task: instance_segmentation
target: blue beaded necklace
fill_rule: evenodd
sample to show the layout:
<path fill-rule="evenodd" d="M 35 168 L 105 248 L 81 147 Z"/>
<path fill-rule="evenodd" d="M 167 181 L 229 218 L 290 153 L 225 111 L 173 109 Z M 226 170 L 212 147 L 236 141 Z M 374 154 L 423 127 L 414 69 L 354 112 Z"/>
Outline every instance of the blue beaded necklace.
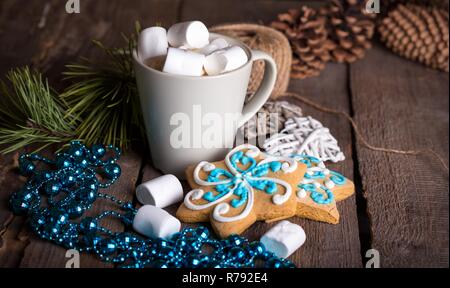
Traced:
<path fill-rule="evenodd" d="M 89 148 L 77 141 L 73 141 L 68 148 L 57 154 L 54 160 L 35 154 L 22 154 L 19 159 L 19 168 L 22 175 L 29 177 L 22 189 L 11 196 L 10 204 L 14 213 L 28 215 L 31 228 L 41 238 L 51 241 L 68 249 L 76 249 L 81 252 L 90 252 L 98 256 L 102 261 L 116 264 L 120 267 L 131 268 L 156 267 L 167 268 L 172 267 L 176 268 L 183 267 L 187 268 L 204 267 L 227 268 L 253 267 L 260 261 L 262 267 L 273 268 L 288 268 L 295 267 L 290 261 L 276 257 L 273 253 L 266 251 L 261 242 L 250 242 L 246 239 L 235 235 L 223 240 L 217 240 L 210 237 L 209 231 L 206 227 L 186 228 L 167 239 L 144 239 L 128 232 L 114 232 L 100 225 L 102 219 L 108 217 L 118 218 L 125 226 L 131 226 L 137 211 L 131 203 L 122 201 L 110 195 L 99 192 L 99 188 L 107 188 L 120 177 L 121 169 L 117 162 L 120 156 L 120 150 L 112 146 L 94 145 Z M 115 203 L 120 211 L 105 211 L 94 217 L 81 217 L 90 208 L 99 197 Z M 45 170 L 38 170 L 36 162 L 42 162 L 51 168 Z"/>

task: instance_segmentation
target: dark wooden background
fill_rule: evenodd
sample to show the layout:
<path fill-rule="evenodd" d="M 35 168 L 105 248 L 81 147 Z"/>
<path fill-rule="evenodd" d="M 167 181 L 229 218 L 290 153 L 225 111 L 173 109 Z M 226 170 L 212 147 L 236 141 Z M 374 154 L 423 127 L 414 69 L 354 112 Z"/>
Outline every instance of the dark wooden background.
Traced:
<path fill-rule="evenodd" d="M 448 216 L 448 173 L 431 157 L 426 155 L 406 156 L 374 152 L 365 148 L 356 140 L 348 122 L 343 119 L 302 106 L 305 112 L 323 122 L 337 138 L 347 157 L 346 161 L 330 166 L 356 182 L 357 194 L 338 205 L 342 220 L 337 226 L 295 218 L 291 219 L 305 229 L 308 242 L 290 258 L 300 267 L 364 267 L 367 260 L 366 251 L 371 248 L 379 250 L 381 267 L 449 267 Z M 299 5 L 299 1 L 241 0 L 139 0 L 129 1 L 81 0 L 81 13 L 69 15 L 65 11 L 65 0 L 34 1 L 2 0 L 0 4 L 0 76 L 15 66 L 30 65 L 43 71 L 54 86 L 61 87 L 61 72 L 65 64 L 83 56 L 94 56 L 95 50 L 91 44 L 91 39 L 98 39 L 109 45 L 120 44 L 120 32 L 132 32 L 135 20 L 139 20 L 145 28 L 159 22 L 166 27 L 179 21 L 199 19 L 208 25 L 240 21 L 268 23 L 280 12 Z M 430 148 L 442 155 L 448 164 L 449 98 L 448 74 L 432 70 L 394 55 L 377 43 L 364 59 L 353 64 L 329 64 L 320 77 L 303 80 L 291 80 L 289 89 L 324 105 L 350 113 L 361 128 L 363 133 L 372 144 L 400 149 L 415 149 Z M 0 267 L 65 267 L 65 249 L 36 238 L 29 230 L 24 218 L 12 215 L 8 208 L 8 198 L 24 181 L 16 172 L 18 152 L 0 157 Z M 140 183 L 161 174 L 146 163 L 145 151 L 138 148 L 126 152 L 120 161 L 124 172 L 118 184 L 110 188 L 108 192 L 124 200 L 134 200 L 134 187 Z M 256 240 L 273 224 L 257 223 L 244 235 Z M 81 267 L 112 267 L 84 254 L 81 259 Z M 95 209 L 104 209 L 107 204 L 98 202 Z M 114 223 L 106 224 L 117 230 L 124 228 Z M 287 100 L 300 104 L 294 97 Z"/>

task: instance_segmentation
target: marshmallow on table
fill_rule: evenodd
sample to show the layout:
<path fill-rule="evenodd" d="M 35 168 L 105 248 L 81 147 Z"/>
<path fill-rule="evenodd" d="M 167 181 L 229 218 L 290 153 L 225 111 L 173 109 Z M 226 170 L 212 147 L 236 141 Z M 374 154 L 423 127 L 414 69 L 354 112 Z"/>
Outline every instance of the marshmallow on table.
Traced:
<path fill-rule="evenodd" d="M 164 208 L 171 205 L 183 201 L 183 189 L 181 184 L 177 177 L 173 175 L 169 174 L 151 180 L 147 182 L 140 184 L 136 189 L 136 195 L 139 202 L 145 205 L 152 205 L 160 208 Z"/>
<path fill-rule="evenodd" d="M 203 67 L 205 60 L 205 56 L 202 54 L 190 51 L 188 51 L 176 48 L 169 48 L 163 70 L 163 72 L 174 74 L 192 76 L 203 76 Z"/>
<path fill-rule="evenodd" d="M 151 27 L 145 29 L 140 33 L 138 43 L 138 53 L 141 60 L 144 61 L 150 58 L 167 54 L 168 44 L 166 29 L 162 27 Z"/>
<path fill-rule="evenodd" d="M 221 38 L 217 38 L 212 41 L 206 46 L 200 49 L 199 50 L 198 52 L 205 55 L 208 55 L 214 52 L 225 48 L 228 47 L 228 43 L 225 39 Z"/>
<path fill-rule="evenodd" d="M 179 220 L 160 208 L 153 206 L 149 205 L 145 205 L 140 208 L 134 218 L 133 223 L 133 229 L 137 232 L 150 238 L 168 238 L 172 235 L 180 231 L 181 227 L 181 223 Z"/>
<path fill-rule="evenodd" d="M 248 60 L 247 54 L 244 49 L 238 46 L 233 46 L 224 50 L 220 50 L 213 53 L 206 57 L 205 64 L 205 70 L 208 75 L 216 75 L 236 69 L 244 65 Z"/>
<path fill-rule="evenodd" d="M 260 240 L 267 250 L 272 252 L 278 257 L 285 258 L 289 257 L 292 253 L 303 245 L 306 239 L 305 233 L 301 226 L 290 222 L 286 220 L 279 223 L 273 227 L 262 236 Z"/>
<path fill-rule="evenodd" d="M 197 48 L 201 48 L 205 46 L 209 43 L 209 32 L 206 26 L 202 22 L 198 21 L 191 21 L 187 22 L 183 22 L 175 24 L 169 28 L 167 35 L 168 43 L 173 47 L 177 47 L 184 46 L 193 49 Z"/>

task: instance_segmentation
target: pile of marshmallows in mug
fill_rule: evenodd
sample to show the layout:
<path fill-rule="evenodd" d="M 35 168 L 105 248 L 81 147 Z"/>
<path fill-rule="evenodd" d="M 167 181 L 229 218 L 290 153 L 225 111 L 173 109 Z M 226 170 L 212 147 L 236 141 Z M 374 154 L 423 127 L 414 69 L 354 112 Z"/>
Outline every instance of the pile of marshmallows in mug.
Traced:
<path fill-rule="evenodd" d="M 214 38 L 210 43 L 210 35 L 206 26 L 201 21 L 190 21 L 175 24 L 170 27 L 168 31 L 162 27 L 152 27 L 144 29 L 140 34 L 138 44 L 138 54 L 140 59 L 145 62 L 156 57 L 161 57 L 164 62 L 162 69 L 163 72 L 180 75 L 193 76 L 218 75 L 238 68 L 244 65 L 248 60 L 248 55 L 242 47 L 236 46 L 230 46 L 228 42 L 223 38 Z"/>
<path fill-rule="evenodd" d="M 136 196 L 138 200 L 143 206 L 138 210 L 133 222 L 133 227 L 136 232 L 151 238 L 169 238 L 174 234 L 181 230 L 181 224 L 179 220 L 163 209 L 177 203 L 183 201 L 183 188 L 181 183 L 175 175 L 168 174 L 150 180 L 139 185 L 136 189 Z M 305 233 L 301 226 L 285 220 L 280 222 L 265 233 L 260 240 L 267 250 L 273 252 L 277 257 L 287 258 L 294 252 L 303 245 L 306 239 Z"/>

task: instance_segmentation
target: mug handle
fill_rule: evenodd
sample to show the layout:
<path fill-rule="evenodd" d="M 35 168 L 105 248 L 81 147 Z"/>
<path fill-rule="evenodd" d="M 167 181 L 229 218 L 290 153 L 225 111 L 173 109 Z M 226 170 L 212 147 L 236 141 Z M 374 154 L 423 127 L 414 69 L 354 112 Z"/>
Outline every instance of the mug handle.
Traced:
<path fill-rule="evenodd" d="M 259 87 L 255 94 L 249 102 L 244 106 L 241 118 L 239 119 L 238 126 L 239 128 L 243 125 L 258 112 L 261 107 L 263 106 L 270 96 L 275 84 L 277 76 L 277 69 L 276 64 L 272 57 L 266 53 L 259 50 L 252 50 L 252 56 L 251 61 L 264 60 L 266 65 L 263 78 Z"/>

